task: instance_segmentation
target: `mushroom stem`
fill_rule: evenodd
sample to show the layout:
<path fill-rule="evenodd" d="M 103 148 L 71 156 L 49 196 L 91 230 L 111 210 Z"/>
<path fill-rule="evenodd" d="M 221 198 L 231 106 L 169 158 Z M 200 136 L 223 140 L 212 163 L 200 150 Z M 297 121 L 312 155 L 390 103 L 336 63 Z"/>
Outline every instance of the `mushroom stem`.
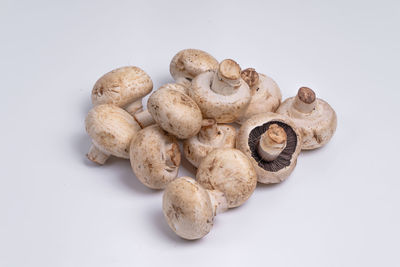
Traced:
<path fill-rule="evenodd" d="M 301 87 L 298 91 L 294 101 L 293 102 L 293 107 L 297 110 L 303 113 L 309 113 L 313 111 L 317 103 L 316 98 L 315 92 L 311 89 L 307 87 Z"/>
<path fill-rule="evenodd" d="M 126 105 L 124 109 L 130 114 L 133 116 L 134 116 L 134 115 L 137 111 L 141 110 L 143 106 L 142 105 L 142 99 L 139 99 L 135 101 Z"/>
<path fill-rule="evenodd" d="M 111 155 L 103 152 L 97 147 L 93 144 L 92 144 L 87 155 L 88 159 L 98 164 L 103 165 L 109 157 Z"/>
<path fill-rule="evenodd" d="M 214 216 L 227 210 L 228 208 L 228 204 L 227 200 L 225 196 L 221 191 L 215 190 L 206 190 L 210 198 L 213 210 L 213 212 Z"/>
<path fill-rule="evenodd" d="M 155 121 L 147 109 L 146 110 L 142 110 L 135 113 L 133 116 L 136 121 L 140 126 L 142 129 L 146 127 L 155 123 Z"/>
<path fill-rule="evenodd" d="M 275 124 L 271 124 L 266 132 L 261 135 L 258 147 L 258 154 L 266 161 L 274 161 L 285 148 L 286 146 L 287 137 L 286 133 L 283 128 Z"/>
<path fill-rule="evenodd" d="M 218 137 L 218 129 L 216 121 L 213 119 L 205 119 L 202 121 L 202 125 L 199 135 L 198 139 L 199 137 L 200 142 L 204 143 L 208 143 L 214 140 Z"/>
<path fill-rule="evenodd" d="M 211 86 L 212 90 L 217 93 L 225 96 L 234 94 L 241 85 L 241 70 L 239 65 L 234 61 L 230 59 L 226 59 L 221 62 L 217 71 L 215 72 Z"/>

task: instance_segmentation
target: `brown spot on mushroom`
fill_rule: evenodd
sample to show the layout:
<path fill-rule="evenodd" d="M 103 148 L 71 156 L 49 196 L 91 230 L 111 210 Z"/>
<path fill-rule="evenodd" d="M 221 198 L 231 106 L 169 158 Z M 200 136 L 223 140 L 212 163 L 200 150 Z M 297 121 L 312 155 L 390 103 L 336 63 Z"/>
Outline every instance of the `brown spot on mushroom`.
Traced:
<path fill-rule="evenodd" d="M 307 87 L 301 87 L 298 91 L 298 95 L 300 100 L 305 103 L 308 104 L 310 104 L 314 102 L 316 98 L 315 92 L 311 89 Z"/>
<path fill-rule="evenodd" d="M 313 130 L 313 137 L 317 142 L 318 144 L 322 143 L 322 137 L 319 135 L 318 134 L 316 130 Z"/>
<path fill-rule="evenodd" d="M 259 76 L 257 72 L 256 72 L 254 68 L 247 68 L 241 72 L 241 76 L 244 81 L 250 86 L 248 87 L 252 87 L 257 84 L 259 80 Z M 257 92 L 259 89 L 260 88 L 257 88 Z"/>

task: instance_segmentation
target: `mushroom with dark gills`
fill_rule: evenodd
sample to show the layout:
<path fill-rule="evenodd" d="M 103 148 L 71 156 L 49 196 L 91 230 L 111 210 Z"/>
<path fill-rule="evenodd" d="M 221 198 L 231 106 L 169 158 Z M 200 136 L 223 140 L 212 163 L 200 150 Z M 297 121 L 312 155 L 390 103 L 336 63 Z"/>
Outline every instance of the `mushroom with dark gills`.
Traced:
<path fill-rule="evenodd" d="M 230 208 L 237 207 L 243 204 L 251 195 L 254 191 L 257 181 L 256 173 L 249 159 L 240 151 L 236 149 L 215 149 L 208 155 L 204 159 L 200 165 L 196 176 L 197 181 L 189 177 L 184 177 L 178 178 L 168 184 L 164 192 L 163 201 L 163 209 L 164 215 L 171 229 L 179 236 L 186 239 L 198 239 L 203 237 L 210 232 L 213 225 L 214 217 L 218 214 Z"/>
<path fill-rule="evenodd" d="M 245 111 L 251 100 L 250 92 L 248 84 L 241 78 L 241 68 L 233 59 L 224 59 L 219 65 L 217 70 L 201 73 L 192 81 L 192 85 L 188 93 L 191 98 L 195 101 L 201 110 L 204 118 L 210 118 L 215 119 L 217 123 L 231 123 L 238 119 Z"/>
<path fill-rule="evenodd" d="M 277 113 L 285 115 L 291 118 L 300 131 L 302 136 L 302 150 L 310 150 L 318 148 L 329 142 L 335 132 L 337 125 L 337 117 L 335 112 L 331 106 L 325 101 L 316 97 L 315 92 L 311 89 L 307 87 L 300 87 L 296 96 L 286 99 L 277 110 Z"/>
<path fill-rule="evenodd" d="M 163 189 L 170 182 L 177 177 L 181 158 L 181 154 L 179 148 L 176 138 L 166 132 L 157 125 L 152 125 L 139 131 L 131 142 L 130 149 L 130 160 L 133 171 L 139 180 L 148 187 L 154 189 Z"/>
<path fill-rule="evenodd" d="M 236 140 L 236 130 L 233 126 L 222 124 L 218 124 L 212 119 L 204 119 L 202 122 L 202 128 L 198 134 L 188 139 L 184 140 L 183 144 L 183 148 L 186 159 L 193 165 L 198 168 L 203 158 L 209 153 L 216 148 L 234 148 Z"/>
<path fill-rule="evenodd" d="M 153 88 L 153 84 L 149 75 L 144 71 L 138 67 L 134 66 L 127 66 L 125 67 L 117 68 L 105 74 L 97 80 L 93 88 L 91 96 L 92 102 L 94 106 L 102 104 L 113 104 L 125 109 L 129 113 L 132 115 L 142 108 L 142 98 L 151 92 Z"/>
<path fill-rule="evenodd" d="M 253 116 L 243 123 L 239 130 L 236 143 L 236 147 L 249 157 L 257 173 L 258 178 L 258 182 L 268 184 L 281 182 L 287 178 L 293 170 L 296 165 L 298 156 L 301 150 L 301 136 L 295 125 L 288 117 L 273 113 L 261 113 Z"/>
<path fill-rule="evenodd" d="M 212 56 L 208 53 L 204 51 L 197 49 L 184 49 L 176 54 L 173 58 L 170 63 L 170 72 L 176 83 L 179 83 L 183 85 L 187 88 L 189 88 L 193 79 L 199 74 L 207 71 L 214 70 L 218 69 L 218 61 Z"/>
<path fill-rule="evenodd" d="M 280 89 L 276 82 L 271 78 L 264 74 L 258 72 L 253 68 L 248 68 L 240 72 L 241 76 L 244 81 L 249 85 L 251 96 L 251 100 L 245 112 L 241 115 L 237 121 L 240 125 L 247 119 L 256 114 L 268 112 L 275 112 L 279 106 L 281 102 L 282 97 Z"/>

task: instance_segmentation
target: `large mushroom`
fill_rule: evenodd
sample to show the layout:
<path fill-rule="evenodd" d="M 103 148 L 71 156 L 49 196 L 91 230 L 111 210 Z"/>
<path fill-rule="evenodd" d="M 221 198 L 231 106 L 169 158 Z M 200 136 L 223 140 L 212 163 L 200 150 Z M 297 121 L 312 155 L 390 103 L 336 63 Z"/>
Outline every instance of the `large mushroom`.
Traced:
<path fill-rule="evenodd" d="M 233 126 L 228 125 L 218 124 L 212 119 L 204 119 L 202 123 L 202 128 L 198 134 L 188 139 L 184 140 L 183 144 L 183 148 L 186 159 L 193 165 L 198 168 L 203 158 L 208 154 L 215 148 L 235 148 L 236 130 Z"/>
<path fill-rule="evenodd" d="M 139 124 L 143 128 L 155 122 L 163 129 L 180 139 L 187 139 L 197 134 L 200 130 L 202 122 L 202 114 L 197 104 L 187 95 L 184 92 L 183 86 L 178 84 L 166 84 L 150 95 L 147 105 L 147 110 L 137 112 L 134 116 L 135 119 Z"/>
<path fill-rule="evenodd" d="M 251 97 L 251 101 L 246 110 L 242 115 L 237 121 L 240 125 L 245 121 L 252 116 L 256 114 L 268 112 L 275 112 L 279 106 L 281 102 L 282 97 L 280 89 L 276 82 L 271 78 L 264 74 L 256 72 L 254 68 L 247 68 L 241 72 L 241 76 L 244 81 L 249 85 Z"/>
<path fill-rule="evenodd" d="M 238 119 L 245 111 L 251 100 L 249 87 L 245 81 L 241 78 L 241 68 L 236 62 L 230 59 L 226 59 L 219 64 L 217 71 L 210 71 L 199 74 L 192 82 L 191 88 L 188 92 L 189 96 L 197 103 L 203 113 L 203 117 L 215 119 L 217 123 L 231 123 Z"/>
<path fill-rule="evenodd" d="M 87 156 L 92 161 L 101 165 L 105 163 L 111 154 L 112 155 L 122 158 L 129 159 L 129 146 L 132 139 L 140 129 L 140 127 L 128 112 L 114 105 L 108 104 L 101 105 L 97 105 L 90 110 L 85 121 L 86 130 L 92 141 L 92 145 Z"/>
<path fill-rule="evenodd" d="M 237 207 L 243 204 L 251 195 L 254 191 L 257 181 L 256 173 L 249 159 L 241 152 L 235 149 L 216 149 L 206 156 L 200 165 L 196 176 L 197 182 L 193 179 L 188 177 L 183 177 L 176 179 L 167 185 L 163 198 L 163 209 L 164 215 L 171 229 L 179 236 L 186 239 L 199 239 L 206 235 L 212 229 L 214 217 L 218 214 L 230 208 Z"/>
<path fill-rule="evenodd" d="M 243 123 L 239 130 L 236 143 L 236 147 L 249 157 L 258 175 L 258 182 L 268 184 L 281 182 L 287 178 L 293 170 L 296 165 L 298 156 L 301 149 L 301 136 L 295 125 L 288 117 L 274 113 L 262 113 L 253 116 Z"/>
<path fill-rule="evenodd" d="M 212 56 L 206 52 L 201 50 L 195 49 L 184 49 L 176 54 L 171 61 L 170 66 L 170 72 L 176 83 L 179 83 L 183 85 L 187 88 L 189 88 L 193 79 L 199 74 L 208 71 L 212 70 L 216 70 L 218 66 L 218 61 Z"/>
<path fill-rule="evenodd" d="M 129 113 L 132 115 L 142 108 L 142 98 L 151 92 L 153 87 L 152 81 L 149 75 L 140 68 L 133 66 L 127 66 L 125 67 L 117 68 L 107 73 L 97 80 L 93 88 L 91 96 L 92 102 L 94 106 L 104 104 L 113 104 L 125 109 Z"/>
<path fill-rule="evenodd" d="M 277 111 L 277 113 L 289 116 L 299 129 L 302 136 L 302 150 L 309 150 L 318 148 L 329 142 L 335 132 L 337 124 L 337 117 L 335 112 L 331 106 L 328 103 L 321 99 L 317 98 L 313 90 L 307 87 L 300 87 L 296 96 L 286 99 L 281 105 Z"/>
<path fill-rule="evenodd" d="M 170 182 L 177 177 L 181 156 L 178 144 L 175 138 L 156 125 L 152 125 L 139 131 L 131 142 L 130 149 L 130 160 L 133 171 L 139 180 L 145 185 L 153 189 L 163 189 Z"/>

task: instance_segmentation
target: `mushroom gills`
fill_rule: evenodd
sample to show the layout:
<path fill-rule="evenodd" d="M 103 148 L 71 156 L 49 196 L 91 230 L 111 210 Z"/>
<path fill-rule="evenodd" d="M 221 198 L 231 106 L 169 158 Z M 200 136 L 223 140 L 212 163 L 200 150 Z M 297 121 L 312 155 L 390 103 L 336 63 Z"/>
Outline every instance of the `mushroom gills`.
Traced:
<path fill-rule="evenodd" d="M 271 121 L 264 124 L 254 128 L 250 133 L 248 143 L 251 153 L 252 157 L 256 160 L 259 166 L 264 169 L 271 172 L 277 172 L 282 169 L 289 166 L 291 162 L 292 156 L 296 149 L 297 143 L 297 138 L 296 134 L 292 128 L 288 125 L 284 123 L 277 121 Z M 261 136 L 267 131 L 272 124 L 276 124 L 284 129 L 287 136 L 286 146 L 280 154 L 275 159 L 271 161 L 267 161 L 262 158 L 258 151 L 258 145 L 260 141 Z"/>

